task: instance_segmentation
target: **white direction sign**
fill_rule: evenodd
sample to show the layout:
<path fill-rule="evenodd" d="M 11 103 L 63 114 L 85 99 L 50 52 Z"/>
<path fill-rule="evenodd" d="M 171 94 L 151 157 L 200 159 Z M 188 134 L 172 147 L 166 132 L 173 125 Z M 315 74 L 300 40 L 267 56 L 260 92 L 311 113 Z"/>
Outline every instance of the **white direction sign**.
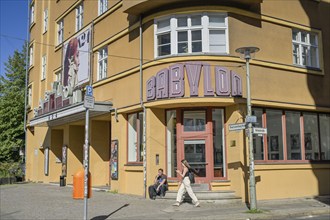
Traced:
<path fill-rule="evenodd" d="M 246 123 L 238 123 L 236 124 L 229 124 L 229 131 L 233 131 L 242 130 L 246 128 Z"/>
<path fill-rule="evenodd" d="M 84 107 L 86 108 L 93 109 L 94 107 L 94 103 L 95 101 L 93 96 L 88 96 L 86 95 L 84 99 Z"/>
<path fill-rule="evenodd" d="M 267 128 L 258 128 L 254 127 L 253 130 L 253 134 L 267 134 Z"/>

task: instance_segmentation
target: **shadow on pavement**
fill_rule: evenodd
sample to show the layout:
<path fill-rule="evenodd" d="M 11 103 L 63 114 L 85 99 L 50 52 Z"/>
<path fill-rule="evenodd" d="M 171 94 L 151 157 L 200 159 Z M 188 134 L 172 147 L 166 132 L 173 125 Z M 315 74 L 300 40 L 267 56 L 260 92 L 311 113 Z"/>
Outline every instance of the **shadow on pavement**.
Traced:
<path fill-rule="evenodd" d="M 320 202 L 325 204 L 326 205 L 330 206 L 330 195 L 328 196 L 318 196 L 314 197 L 314 199 Z"/>
<path fill-rule="evenodd" d="M 107 215 L 103 215 L 94 217 L 90 220 L 104 220 L 106 219 L 117 212 L 125 207 L 129 206 L 129 204 L 126 204 L 120 207 L 114 211 Z"/>

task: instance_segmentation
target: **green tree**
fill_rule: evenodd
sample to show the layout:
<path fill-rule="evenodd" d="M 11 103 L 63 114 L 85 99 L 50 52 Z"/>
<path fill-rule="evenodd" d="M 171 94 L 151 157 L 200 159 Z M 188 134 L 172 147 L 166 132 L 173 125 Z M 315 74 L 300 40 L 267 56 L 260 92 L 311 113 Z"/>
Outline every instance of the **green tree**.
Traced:
<path fill-rule="evenodd" d="M 26 54 L 27 47 L 26 49 L 25 43 L 21 50 L 21 51 L 16 50 L 13 55 L 8 57 L 8 61 L 5 64 L 5 73 L 0 76 L 0 164 L 12 164 L 19 161 L 20 158 L 19 153 L 19 148 L 24 149 L 25 144 L 24 121 L 25 94 Z"/>

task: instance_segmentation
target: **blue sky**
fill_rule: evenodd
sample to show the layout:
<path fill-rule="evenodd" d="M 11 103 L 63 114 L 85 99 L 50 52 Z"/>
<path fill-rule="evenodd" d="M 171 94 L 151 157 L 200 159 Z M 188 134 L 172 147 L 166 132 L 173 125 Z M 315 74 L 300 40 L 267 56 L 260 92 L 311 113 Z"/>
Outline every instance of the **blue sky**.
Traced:
<path fill-rule="evenodd" d="M 27 39 L 27 30 L 28 8 L 28 0 L 0 0 L 0 63 L 0 74 L 4 76 L 4 64 L 8 59 L 9 56 L 12 56 L 15 50 L 21 50 L 24 41 L 16 39 L 14 38 Z"/>

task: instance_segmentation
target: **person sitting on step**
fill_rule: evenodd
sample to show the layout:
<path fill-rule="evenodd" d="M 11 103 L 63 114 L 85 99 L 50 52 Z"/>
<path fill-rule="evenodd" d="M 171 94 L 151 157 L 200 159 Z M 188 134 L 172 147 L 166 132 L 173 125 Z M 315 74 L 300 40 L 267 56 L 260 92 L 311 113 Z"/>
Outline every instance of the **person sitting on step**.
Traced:
<path fill-rule="evenodd" d="M 168 190 L 167 181 L 167 177 L 164 173 L 163 175 L 163 170 L 161 167 L 158 171 L 158 175 L 155 177 L 154 184 L 150 186 L 149 187 L 149 198 L 154 200 L 158 194 L 160 197 L 164 197 L 165 196 L 165 192 Z"/>

